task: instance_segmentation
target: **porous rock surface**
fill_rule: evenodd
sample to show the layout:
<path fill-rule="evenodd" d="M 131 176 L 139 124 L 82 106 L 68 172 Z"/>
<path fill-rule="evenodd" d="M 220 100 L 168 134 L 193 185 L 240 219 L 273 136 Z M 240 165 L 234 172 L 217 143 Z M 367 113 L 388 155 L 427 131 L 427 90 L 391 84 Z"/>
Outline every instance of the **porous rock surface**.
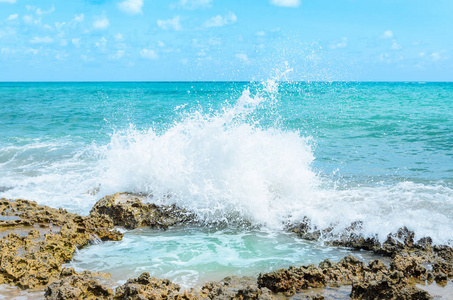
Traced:
<path fill-rule="evenodd" d="M 66 267 L 61 273 L 61 280 L 54 282 L 47 286 L 44 296 L 49 300 L 72 299 L 111 299 L 113 295 L 113 290 L 101 282 L 108 277 L 107 275 L 98 272 L 94 273 L 89 271 L 85 271 L 81 273 L 76 273 L 73 268 L 68 269 Z"/>
<path fill-rule="evenodd" d="M 96 214 L 85 217 L 70 213 L 62 209 L 56 209 L 40 205 L 33 201 L 21 200 L 9 200 L 1 198 L 0 203 L 0 283 L 6 283 L 16 285 L 22 288 L 36 288 L 45 286 L 60 277 L 62 269 L 62 264 L 71 260 L 77 248 L 81 248 L 88 245 L 96 240 L 121 240 L 123 235 L 118 231 L 113 229 L 113 224 L 109 218 Z"/>
<path fill-rule="evenodd" d="M 145 273 L 134 279 L 129 279 L 125 284 L 114 289 L 106 280 L 106 275 L 87 271 L 80 273 L 60 266 L 71 259 L 76 249 L 86 246 L 96 240 L 120 240 L 123 235 L 112 227 L 121 226 L 130 229 L 145 226 L 165 229 L 171 226 L 197 222 L 193 214 L 175 206 L 161 206 L 145 203 L 143 197 L 127 193 L 120 193 L 110 196 L 106 196 L 97 202 L 87 217 L 69 213 L 62 209 L 54 209 L 24 200 L 0 200 L 0 283 L 8 283 L 24 288 L 34 288 L 46 286 L 45 299 L 236 299 L 283 299 L 291 296 L 297 299 L 330 299 L 321 292 L 326 287 L 351 285 L 351 299 L 433 299 L 427 292 L 416 287 L 416 283 L 423 282 L 445 284 L 453 277 L 453 251 L 450 246 L 433 246 L 430 237 L 414 241 L 414 233 L 404 228 L 389 236 L 383 245 L 375 239 L 363 237 L 355 233 L 362 223 L 356 222 L 340 236 L 334 237 L 331 228 L 318 230 L 312 226 L 306 217 L 301 223 L 288 228 L 304 239 L 316 239 L 329 236 L 330 245 L 370 250 L 393 258 L 389 265 L 378 259 L 366 264 L 350 255 L 336 263 L 326 260 L 317 265 L 293 267 L 262 274 L 255 278 L 228 277 L 218 282 L 209 282 L 200 288 L 182 292 L 180 286 L 165 279 L 156 279 Z"/>
<path fill-rule="evenodd" d="M 127 229 L 134 229 L 140 227 L 146 227 L 167 229 L 168 227 L 180 224 L 186 224 L 195 220 L 194 215 L 173 205 L 158 205 L 151 203 L 147 203 L 143 201 L 144 197 L 138 195 L 127 193 L 118 193 L 110 196 L 106 196 L 97 202 L 92 209 L 90 214 L 98 215 L 106 215 L 111 219 L 115 226 L 121 226 Z"/>
<path fill-rule="evenodd" d="M 431 299 L 431 296 L 426 292 L 415 287 L 413 283 L 417 280 L 425 280 L 435 276 L 421 265 L 421 260 L 416 257 L 407 257 L 404 255 L 397 255 L 392 261 L 389 268 L 380 260 L 374 260 L 367 265 L 352 256 L 347 256 L 337 263 L 333 263 L 328 260 L 323 261 L 317 266 L 313 265 L 296 268 L 292 267 L 264 274 L 260 274 L 258 278 L 258 284 L 260 288 L 265 287 L 276 293 L 280 292 L 288 296 L 293 295 L 307 289 L 329 286 L 352 285 L 352 289 L 351 298 L 356 299 Z"/>

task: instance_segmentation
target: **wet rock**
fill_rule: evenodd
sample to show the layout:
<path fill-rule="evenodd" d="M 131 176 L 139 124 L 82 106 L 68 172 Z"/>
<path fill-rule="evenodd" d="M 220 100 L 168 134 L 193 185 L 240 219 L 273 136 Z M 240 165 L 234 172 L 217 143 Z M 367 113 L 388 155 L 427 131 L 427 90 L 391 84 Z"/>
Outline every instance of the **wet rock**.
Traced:
<path fill-rule="evenodd" d="M 303 266 L 299 268 L 293 267 L 259 275 L 258 280 L 258 288 L 267 288 L 275 293 L 283 293 L 286 295 L 292 295 L 305 289 L 323 287 L 327 284 L 327 276 L 324 275 L 323 270 L 313 265 L 308 266 Z"/>
<path fill-rule="evenodd" d="M 214 299 L 259 299 L 266 300 L 275 299 L 270 290 L 266 288 L 262 288 L 258 287 L 256 279 L 257 278 L 232 276 L 224 278 L 221 282 L 210 282 L 205 284 L 202 288 L 199 297 L 203 298 Z"/>
<path fill-rule="evenodd" d="M 400 252 L 404 249 L 410 249 L 414 248 L 414 232 L 408 230 L 406 226 L 398 230 L 396 234 L 389 234 L 386 241 L 383 244 L 379 252 L 390 256 L 398 252 Z"/>
<path fill-rule="evenodd" d="M 412 255 L 407 253 L 402 253 L 395 256 L 392 260 L 390 266 L 390 271 L 399 271 L 403 273 L 405 277 L 409 277 L 417 279 L 423 281 L 428 279 L 427 269 L 423 265 L 423 260 L 421 257 Z"/>
<path fill-rule="evenodd" d="M 337 263 L 333 263 L 328 260 L 321 262 L 318 267 L 312 266 L 296 268 L 292 267 L 264 274 L 260 274 L 258 278 L 258 286 L 261 288 L 266 287 L 275 293 L 282 293 L 289 296 L 311 288 L 352 284 L 352 289 L 351 298 L 356 299 L 431 299 L 428 293 L 415 287 L 415 283 L 427 280 L 432 275 L 423 265 L 423 258 L 413 254 L 404 253 L 394 257 L 389 268 L 380 260 L 375 260 L 371 262 L 367 266 L 359 260 L 351 256 L 347 256 Z M 451 265 L 445 264 L 437 264 L 434 269 L 439 278 L 443 276 L 445 270 L 450 270 Z"/>
<path fill-rule="evenodd" d="M 118 193 L 111 196 L 107 196 L 98 201 L 91 210 L 90 215 L 101 215 L 108 216 L 116 226 L 121 226 L 127 229 L 132 229 L 140 227 L 147 226 L 154 228 L 159 228 L 166 229 L 171 226 L 187 223 L 195 220 L 194 215 L 182 209 L 177 208 L 175 205 L 165 206 L 160 206 L 153 204 L 144 203 L 144 198 L 138 195 L 126 193 Z"/>
<path fill-rule="evenodd" d="M 352 287 L 351 295 L 350 295 L 352 299 L 399 299 L 410 299 L 425 300 L 432 299 L 428 292 L 417 288 L 413 286 L 405 285 L 395 285 L 393 280 L 390 277 L 386 276 L 379 280 L 368 281 L 364 282 L 355 282 Z"/>
<path fill-rule="evenodd" d="M 85 217 L 70 213 L 62 209 L 56 209 L 39 205 L 33 201 L 21 200 L 9 200 L 1 198 L 0 203 L 0 216 L 19 219 L 13 220 L 8 220 L 0 224 L 2 235 L 0 242 L 0 283 L 6 283 L 16 285 L 22 288 L 37 288 L 45 286 L 51 282 L 59 279 L 62 264 L 71 260 L 77 248 L 81 248 L 90 244 L 96 239 L 111 240 L 118 240 L 122 239 L 122 234 L 113 228 L 112 221 L 104 216 L 96 215 Z"/>
<path fill-rule="evenodd" d="M 116 289 L 114 298 L 115 300 L 124 299 L 136 300 L 141 299 L 195 299 L 195 296 L 187 292 L 183 293 L 179 293 L 180 289 L 180 286 L 166 279 L 163 280 L 150 277 L 149 273 L 144 273 L 135 279 L 130 279 L 123 285 Z"/>
<path fill-rule="evenodd" d="M 72 269 L 66 269 L 61 272 L 63 279 L 52 283 L 45 289 L 45 299 L 49 300 L 72 299 L 112 299 L 113 295 L 112 289 L 98 282 L 105 278 L 106 274 L 94 273 L 88 271 L 78 274 Z"/>
<path fill-rule="evenodd" d="M 376 237 L 365 237 L 360 233 L 363 223 L 360 221 L 354 222 L 340 233 L 333 231 L 334 227 L 329 227 L 325 229 L 320 229 L 313 225 L 309 218 L 304 217 L 300 223 L 296 224 L 288 225 L 287 229 L 295 233 L 301 238 L 309 240 L 322 240 L 327 245 L 367 250 L 379 254 L 391 257 L 404 252 L 409 253 L 415 252 L 427 262 L 435 262 L 439 260 L 453 262 L 453 248 L 446 245 L 433 245 L 431 237 L 424 237 L 415 242 L 414 237 L 414 232 L 405 227 L 400 228 L 396 233 L 392 233 L 388 235 L 386 240 L 381 244 Z"/>
<path fill-rule="evenodd" d="M 276 293 L 282 292 L 287 295 L 292 295 L 308 288 L 320 288 L 329 285 L 337 285 L 350 284 L 355 280 L 362 279 L 364 275 L 365 270 L 368 270 L 364 263 L 352 256 L 347 256 L 337 263 L 333 263 L 328 260 L 321 262 L 318 267 L 313 265 L 297 268 L 293 267 L 259 275 L 258 280 L 258 286 L 261 288 L 265 287 Z M 375 263 L 377 269 L 381 269 L 380 263 Z"/>
<path fill-rule="evenodd" d="M 440 246 L 435 246 L 433 247 L 433 251 L 439 256 L 443 258 L 444 260 L 452 262 L 453 260 L 453 248 L 445 245 L 438 245 Z"/>

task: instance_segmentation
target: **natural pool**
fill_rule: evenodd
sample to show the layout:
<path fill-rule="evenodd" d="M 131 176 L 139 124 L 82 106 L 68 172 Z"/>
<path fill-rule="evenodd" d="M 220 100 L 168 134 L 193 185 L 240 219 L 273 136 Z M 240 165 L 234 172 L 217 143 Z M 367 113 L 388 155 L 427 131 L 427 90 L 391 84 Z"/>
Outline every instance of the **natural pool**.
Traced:
<path fill-rule="evenodd" d="M 184 288 L 198 286 L 208 281 L 219 280 L 229 275 L 246 276 L 256 276 L 261 272 L 267 272 L 281 268 L 311 264 L 317 264 L 326 258 L 336 262 L 346 255 L 351 254 L 362 260 L 367 261 L 381 257 L 365 251 L 354 251 L 343 248 L 327 247 L 318 242 L 313 242 L 300 239 L 295 234 L 266 229 L 248 228 L 226 228 L 194 227 L 184 228 L 171 228 L 165 231 L 146 228 L 142 228 L 126 232 L 122 241 L 100 243 L 78 251 L 72 262 L 66 265 L 81 270 L 108 272 L 112 274 L 112 280 L 118 284 L 124 283 L 126 279 L 139 276 L 142 272 L 148 272 L 153 276 L 159 278 L 167 278 L 179 284 Z"/>

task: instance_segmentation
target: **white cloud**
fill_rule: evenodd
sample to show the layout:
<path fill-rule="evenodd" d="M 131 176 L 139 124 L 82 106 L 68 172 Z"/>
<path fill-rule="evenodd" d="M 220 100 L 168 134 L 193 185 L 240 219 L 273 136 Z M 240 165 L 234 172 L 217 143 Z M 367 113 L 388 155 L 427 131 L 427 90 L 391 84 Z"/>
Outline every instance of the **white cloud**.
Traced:
<path fill-rule="evenodd" d="M 278 6 L 287 7 L 297 7 L 301 4 L 301 0 L 271 0 L 271 4 Z"/>
<path fill-rule="evenodd" d="M 66 24 L 65 22 L 55 22 L 55 26 L 58 31 L 61 31 Z"/>
<path fill-rule="evenodd" d="M 144 58 L 152 60 L 155 60 L 159 58 L 159 57 L 156 51 L 152 49 L 143 49 L 140 51 L 140 55 Z"/>
<path fill-rule="evenodd" d="M 81 54 L 80 56 L 82 60 L 84 60 L 86 62 L 92 62 L 96 60 L 94 58 L 84 54 Z"/>
<path fill-rule="evenodd" d="M 392 44 L 391 49 L 394 50 L 398 50 L 402 49 L 402 46 L 399 44 L 398 43 L 396 40 L 392 40 Z"/>
<path fill-rule="evenodd" d="M 117 5 L 120 10 L 130 14 L 141 14 L 142 12 L 142 8 L 144 4 L 144 0 L 126 0 L 124 1 L 117 4 Z"/>
<path fill-rule="evenodd" d="M 38 15 L 50 14 L 55 11 L 55 7 L 53 4 L 50 9 L 46 11 L 44 11 L 40 8 L 37 8 L 36 13 Z"/>
<path fill-rule="evenodd" d="M 258 36 L 265 36 L 266 33 L 263 31 L 259 31 L 255 34 Z"/>
<path fill-rule="evenodd" d="M 99 41 L 95 43 L 95 46 L 99 48 L 104 48 L 106 47 L 107 39 L 104 37 L 102 37 Z"/>
<path fill-rule="evenodd" d="M 65 60 L 69 55 L 64 52 L 61 51 L 57 51 L 56 56 L 55 54 L 55 59 L 56 59 L 60 61 Z"/>
<path fill-rule="evenodd" d="M 39 53 L 39 49 L 30 48 L 25 51 L 26 54 L 30 54 L 35 55 Z"/>
<path fill-rule="evenodd" d="M 29 43 L 38 44 L 48 44 L 53 43 L 54 40 L 50 37 L 47 36 L 43 37 L 35 37 L 29 41 L 31 42 Z"/>
<path fill-rule="evenodd" d="M 78 48 L 80 47 L 81 43 L 80 44 L 81 38 L 73 38 L 72 41 L 71 41 L 74 46 Z"/>
<path fill-rule="evenodd" d="M 117 33 L 114 37 L 115 41 L 120 42 L 124 40 L 123 35 L 121 33 Z"/>
<path fill-rule="evenodd" d="M 387 53 L 383 53 L 379 55 L 379 60 L 384 63 L 388 63 L 387 64 L 391 63 L 391 59 L 389 54 Z"/>
<path fill-rule="evenodd" d="M 222 45 L 222 41 L 221 38 L 216 37 L 212 37 L 207 41 L 208 45 L 213 46 L 220 46 Z"/>
<path fill-rule="evenodd" d="M 162 41 L 158 41 L 157 43 L 159 47 L 165 47 L 165 43 Z"/>
<path fill-rule="evenodd" d="M 180 22 L 180 16 L 176 16 L 172 19 L 164 20 L 157 20 L 157 25 L 161 28 L 165 30 L 169 30 L 172 29 L 176 31 L 178 31 L 182 29 Z"/>
<path fill-rule="evenodd" d="M 16 30 L 14 28 L 8 27 L 3 29 L 0 28 L 0 39 L 4 37 L 11 36 L 15 36 L 16 34 Z"/>
<path fill-rule="evenodd" d="M 80 14 L 80 15 L 75 14 L 74 17 L 73 21 L 79 23 L 84 21 L 84 14 Z"/>
<path fill-rule="evenodd" d="M 439 61 L 441 58 L 441 56 L 439 52 L 435 52 L 431 53 L 431 59 L 434 61 Z"/>
<path fill-rule="evenodd" d="M 41 24 L 41 18 L 39 18 L 35 19 L 32 15 L 25 15 L 23 18 L 24 23 L 27 25 L 36 25 Z"/>
<path fill-rule="evenodd" d="M 332 49 L 343 48 L 347 47 L 347 38 L 345 37 L 344 36 L 340 42 L 335 44 L 331 44 L 329 47 Z"/>
<path fill-rule="evenodd" d="M 17 14 L 13 14 L 9 15 L 9 17 L 5 20 L 8 21 L 12 21 L 17 19 L 19 15 Z"/>
<path fill-rule="evenodd" d="M 206 28 L 215 27 L 219 27 L 235 23 L 237 20 L 237 18 L 235 14 L 231 12 L 229 14 L 224 16 L 218 15 L 214 17 L 207 20 L 204 25 Z"/>
<path fill-rule="evenodd" d="M 0 0 L 0 3 L 4 2 L 5 3 L 9 3 L 13 4 L 16 3 L 16 0 Z"/>
<path fill-rule="evenodd" d="M 236 58 L 241 61 L 247 64 L 250 62 L 248 56 L 246 54 L 240 53 L 241 54 L 236 54 Z"/>
<path fill-rule="evenodd" d="M 213 0 L 180 0 L 174 7 L 185 9 L 193 10 L 197 9 L 208 8 L 212 6 L 212 4 Z"/>
<path fill-rule="evenodd" d="M 381 38 L 386 39 L 392 38 L 394 35 L 392 31 L 390 30 L 385 31 L 382 35 Z"/>
<path fill-rule="evenodd" d="M 0 52 L 0 54 L 5 56 L 10 54 L 14 54 L 16 51 L 13 49 L 6 47 L 7 48 L 2 48 Z"/>
<path fill-rule="evenodd" d="M 109 55 L 109 57 L 108 58 L 112 60 L 118 60 L 122 58 L 124 56 L 125 52 L 124 50 L 117 50 L 117 52 L 113 54 Z"/>
<path fill-rule="evenodd" d="M 108 28 L 110 24 L 108 18 L 104 16 L 100 17 L 98 17 L 93 23 L 93 27 L 96 29 L 104 29 Z"/>

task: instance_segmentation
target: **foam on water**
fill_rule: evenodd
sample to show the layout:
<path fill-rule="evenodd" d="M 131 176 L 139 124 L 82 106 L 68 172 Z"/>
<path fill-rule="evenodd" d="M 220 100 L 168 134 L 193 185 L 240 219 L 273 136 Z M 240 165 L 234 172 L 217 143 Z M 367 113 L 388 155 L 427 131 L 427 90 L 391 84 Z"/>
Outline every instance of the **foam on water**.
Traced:
<path fill-rule="evenodd" d="M 274 79 L 263 84 L 263 88 L 255 92 L 245 89 L 234 105 L 225 104 L 222 110 L 208 113 L 199 110 L 184 116 L 164 130 L 156 125 L 146 130 L 133 128 L 115 132 L 107 143 L 99 142 L 87 143 L 68 138 L 53 139 L 45 137 L 13 142 L 0 148 L 0 196 L 8 198 L 25 198 L 56 207 L 62 206 L 76 212 L 87 213 L 96 200 L 107 194 L 125 191 L 150 194 L 149 201 L 168 204 L 174 203 L 196 213 L 201 219 L 210 222 L 226 221 L 233 222 L 238 220 L 279 229 L 289 222 L 297 222 L 307 215 L 318 228 L 335 227 L 335 232 L 340 233 L 353 222 L 362 220 L 363 226 L 357 230 L 365 236 L 377 236 L 382 242 L 388 234 L 403 226 L 415 231 L 417 237 L 430 236 L 438 244 L 450 243 L 453 236 L 453 191 L 450 185 L 439 182 L 416 182 L 408 181 L 345 185 L 336 188 L 336 178 L 317 170 L 312 166 L 315 158 L 314 142 L 296 129 L 283 129 L 278 124 L 263 126 L 255 114 L 258 110 L 266 112 L 260 117 L 265 118 L 277 101 L 279 85 Z M 100 192 L 94 196 L 93 190 L 98 188 Z"/>
<path fill-rule="evenodd" d="M 103 180 L 102 191 L 111 192 L 121 190 L 152 194 L 157 202 L 171 202 L 195 212 L 204 220 L 209 222 L 240 217 L 252 222 L 273 226 L 280 225 L 299 204 L 309 200 L 318 183 L 316 174 L 311 170 L 310 165 L 314 158 L 308 139 L 301 137 L 298 132 L 285 132 L 274 128 L 262 130 L 258 125 L 243 121 L 265 100 L 259 95 L 252 96 L 246 89 L 236 105 L 217 115 L 209 116 L 196 113 L 177 123 L 162 134 L 157 134 L 152 128 L 144 133 L 133 129 L 115 134 L 110 143 L 103 150 L 105 157 L 103 164 L 107 166 Z"/>
<path fill-rule="evenodd" d="M 243 276 L 256 276 L 260 273 L 267 272 L 292 265 L 307 265 L 312 263 L 316 264 L 327 258 L 333 261 L 338 261 L 351 252 L 345 249 L 329 247 L 322 247 L 319 243 L 302 240 L 292 234 L 276 231 L 239 228 L 218 229 L 208 228 L 189 228 L 172 228 L 165 232 L 144 228 L 127 232 L 121 242 L 114 242 L 91 246 L 79 251 L 73 261 L 66 267 L 74 267 L 78 270 L 90 269 L 96 271 L 109 272 L 116 285 L 123 284 L 127 278 L 137 277 L 144 272 L 148 272 L 153 276 L 159 278 L 168 278 L 186 288 L 199 286 L 209 281 L 220 280 L 230 275 Z M 364 261 L 374 260 L 378 256 L 362 251 L 354 251 L 353 255 Z"/>

